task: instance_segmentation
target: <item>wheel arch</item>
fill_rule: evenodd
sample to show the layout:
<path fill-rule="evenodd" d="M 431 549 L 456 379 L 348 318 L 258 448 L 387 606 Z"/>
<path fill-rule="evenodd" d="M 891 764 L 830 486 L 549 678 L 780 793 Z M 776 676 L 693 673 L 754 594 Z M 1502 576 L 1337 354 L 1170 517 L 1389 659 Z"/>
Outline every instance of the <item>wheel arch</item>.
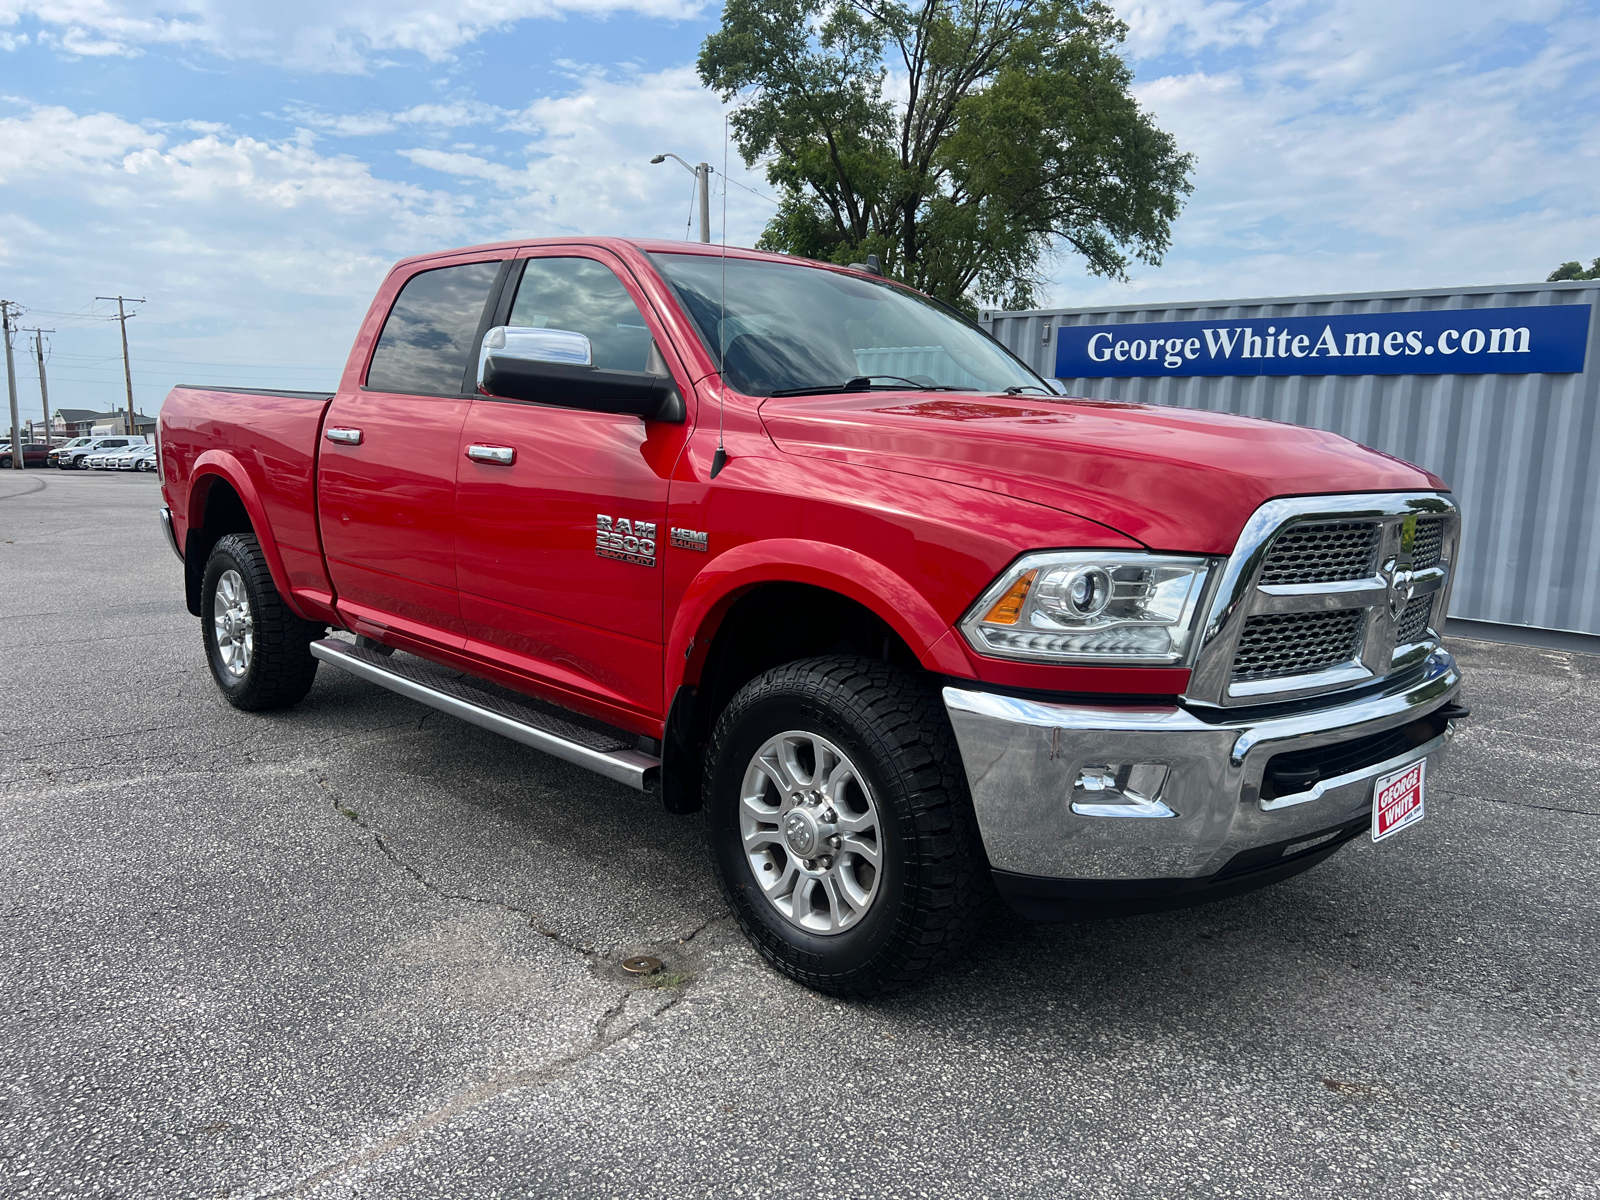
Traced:
<path fill-rule="evenodd" d="M 287 606 L 298 616 L 304 617 L 290 592 L 287 575 L 261 500 L 247 472 L 234 456 L 224 451 L 208 450 L 197 459 L 190 474 L 186 507 L 187 524 L 184 547 L 186 603 L 191 614 L 201 616 L 200 593 L 207 558 L 218 539 L 230 533 L 250 533 L 256 537 L 273 583 Z"/>
<path fill-rule="evenodd" d="M 945 663 L 941 641 L 950 626 L 917 590 L 892 570 L 854 550 L 798 539 L 775 539 L 736 547 L 715 559 L 694 579 L 676 610 L 667 648 L 671 702 L 663 740 L 663 800 L 671 812 L 693 812 L 700 807 L 701 752 L 718 713 L 748 680 L 782 663 L 819 654 L 847 652 L 884 660 L 907 669 L 963 671 L 965 663 Z"/>

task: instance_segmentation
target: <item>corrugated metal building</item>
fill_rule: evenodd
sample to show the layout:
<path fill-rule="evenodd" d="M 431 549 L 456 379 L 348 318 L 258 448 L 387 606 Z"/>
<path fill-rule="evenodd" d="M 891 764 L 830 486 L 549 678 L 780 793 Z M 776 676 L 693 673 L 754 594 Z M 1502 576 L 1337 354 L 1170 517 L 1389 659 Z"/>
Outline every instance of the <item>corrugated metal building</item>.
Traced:
<path fill-rule="evenodd" d="M 1582 320 L 1600 303 L 1600 282 L 1583 282 L 1188 303 L 982 313 L 981 324 L 1043 375 L 1060 377 L 1069 394 L 1233 412 L 1329 430 L 1426 467 L 1451 483 L 1464 512 L 1464 546 L 1453 598 L 1451 632 L 1597 651 L 1600 641 L 1600 322 Z M 1183 373 L 1153 374 L 1157 367 L 1118 353 L 1130 374 L 1086 376 L 1082 344 L 1092 345 L 1091 358 L 1119 368 L 1109 351 L 1151 324 L 1251 322 L 1259 334 L 1266 320 L 1315 318 L 1282 327 L 1314 331 L 1351 315 L 1439 313 L 1398 323 L 1466 328 L 1481 309 L 1526 309 L 1516 319 L 1562 317 L 1570 347 L 1583 369 L 1544 373 L 1506 373 L 1508 360 L 1491 360 L 1497 373 L 1428 373 L 1426 368 L 1471 365 L 1446 353 L 1511 349 L 1515 334 L 1493 329 L 1494 347 L 1482 333 L 1445 330 L 1412 356 L 1417 373 L 1404 373 L 1406 362 L 1339 360 L 1336 375 L 1309 361 L 1249 362 L 1250 374 L 1200 372 L 1244 369 L 1239 360 L 1217 366 L 1190 362 Z M 1215 329 L 1209 341 L 1171 339 L 1168 361 L 1221 355 Z M 1588 305 L 1584 311 L 1541 315 L 1531 309 Z M 1303 359 L 1312 339 L 1295 338 L 1294 355 Z M 1285 332 L 1275 347 L 1285 356 L 1291 347 Z M 1153 360 L 1162 343 L 1144 341 Z M 1204 328 L 1185 326 L 1175 332 L 1203 334 Z M 1350 373 L 1370 365 L 1385 373 Z M 1391 355 L 1403 341 L 1384 343 Z"/>

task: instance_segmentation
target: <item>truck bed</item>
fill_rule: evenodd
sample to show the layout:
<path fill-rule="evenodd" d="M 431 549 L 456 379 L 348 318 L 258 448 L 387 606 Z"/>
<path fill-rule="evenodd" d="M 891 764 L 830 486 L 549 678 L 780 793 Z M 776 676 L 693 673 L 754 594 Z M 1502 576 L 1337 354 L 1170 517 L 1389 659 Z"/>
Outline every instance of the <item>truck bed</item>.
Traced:
<path fill-rule="evenodd" d="M 324 568 L 316 519 L 315 482 L 321 422 L 334 393 L 186 385 L 178 385 L 167 397 L 160 414 L 162 471 L 170 489 L 175 540 L 186 549 L 189 529 L 204 527 L 207 504 L 232 503 L 224 491 L 213 491 L 226 476 L 240 482 L 238 500 L 251 519 L 280 591 L 300 615 L 314 619 L 331 617 L 332 587 Z"/>

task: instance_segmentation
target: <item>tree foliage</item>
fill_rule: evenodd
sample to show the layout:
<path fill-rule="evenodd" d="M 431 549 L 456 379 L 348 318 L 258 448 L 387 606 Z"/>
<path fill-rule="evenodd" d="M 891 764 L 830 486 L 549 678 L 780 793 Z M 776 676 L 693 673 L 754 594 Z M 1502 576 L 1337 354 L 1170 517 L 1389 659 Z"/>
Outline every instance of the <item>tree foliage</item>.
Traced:
<path fill-rule="evenodd" d="M 1600 258 L 1595 258 L 1586 272 L 1580 261 L 1571 261 L 1563 263 L 1547 277 L 1547 282 L 1569 281 L 1600 280 Z"/>
<path fill-rule="evenodd" d="M 697 63 L 701 80 L 727 101 L 740 98 L 730 122 L 746 165 L 763 163 L 783 202 L 761 238 L 761 247 L 844 263 L 878 253 L 887 273 L 971 311 L 977 301 L 1016 309 L 1036 304 L 1045 263 L 1063 248 L 1081 255 L 1091 273 L 1123 279 L 1132 258 L 1159 265 L 1186 194 L 1193 163 L 1130 95 L 1131 72 L 1118 53 L 1127 29 L 1100 0 L 727 0 L 720 29 L 705 40 Z"/>

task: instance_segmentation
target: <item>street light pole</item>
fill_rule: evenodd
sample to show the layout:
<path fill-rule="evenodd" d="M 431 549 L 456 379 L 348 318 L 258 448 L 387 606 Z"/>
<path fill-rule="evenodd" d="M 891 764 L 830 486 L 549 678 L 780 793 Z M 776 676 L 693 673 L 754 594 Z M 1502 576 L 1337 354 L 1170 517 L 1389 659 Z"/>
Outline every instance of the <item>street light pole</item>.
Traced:
<path fill-rule="evenodd" d="M 676 154 L 669 152 L 657 155 L 649 161 L 653 164 L 659 164 L 671 157 L 696 176 L 699 199 L 700 227 L 700 242 L 709 244 L 711 240 L 710 218 L 709 177 L 713 169 L 708 163 L 703 161 L 693 166 Z"/>
<path fill-rule="evenodd" d="M 696 166 L 699 183 L 700 215 L 700 230 L 702 243 L 709 244 L 711 240 L 710 207 L 709 196 L 710 176 L 712 169 L 708 163 L 702 162 Z"/>

